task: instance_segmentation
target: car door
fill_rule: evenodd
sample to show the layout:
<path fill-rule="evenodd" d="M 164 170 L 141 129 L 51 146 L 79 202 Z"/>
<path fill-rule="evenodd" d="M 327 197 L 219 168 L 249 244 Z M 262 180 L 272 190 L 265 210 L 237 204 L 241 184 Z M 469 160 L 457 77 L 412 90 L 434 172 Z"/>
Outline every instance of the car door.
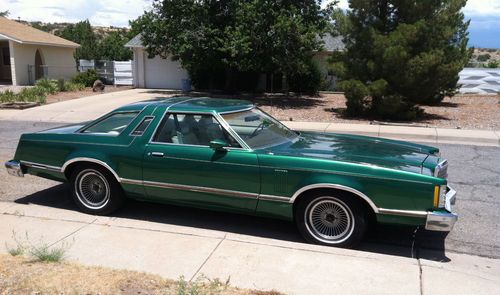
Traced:
<path fill-rule="evenodd" d="M 224 210 L 239 211 L 255 211 L 258 195 L 260 191 L 260 177 L 257 157 L 254 152 L 240 147 L 238 143 L 224 128 L 212 114 L 166 113 L 145 149 L 143 164 L 143 179 L 146 192 L 150 198 L 177 204 Z M 216 150 L 208 146 L 211 141 L 216 139 L 223 140 L 230 145 L 225 150 Z"/>

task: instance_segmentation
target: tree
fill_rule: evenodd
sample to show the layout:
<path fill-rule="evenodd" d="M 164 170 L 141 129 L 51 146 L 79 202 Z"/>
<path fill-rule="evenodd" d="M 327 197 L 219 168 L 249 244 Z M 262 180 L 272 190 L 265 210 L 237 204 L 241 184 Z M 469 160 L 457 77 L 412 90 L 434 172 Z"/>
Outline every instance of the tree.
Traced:
<path fill-rule="evenodd" d="M 469 21 L 464 21 L 464 16 L 461 10 L 466 4 L 466 0 L 420 1 L 380 0 L 351 0 L 348 14 L 350 25 L 350 32 L 345 36 L 346 52 L 336 58 L 333 68 L 344 81 L 340 85 L 346 93 L 347 103 L 347 112 L 351 115 L 375 115 L 390 119 L 413 119 L 422 112 L 415 105 L 440 102 L 445 96 L 454 94 L 457 88 L 458 74 L 467 63 L 472 53 L 467 47 Z"/>
<path fill-rule="evenodd" d="M 8 17 L 10 13 L 9 10 L 5 10 L 7 11 L 0 11 L 0 17 Z"/>
<path fill-rule="evenodd" d="M 70 24 L 60 31 L 56 32 L 57 35 L 63 38 L 67 39 L 76 43 L 80 44 L 80 47 L 76 49 L 74 56 L 76 60 L 83 59 L 91 60 L 100 58 L 99 45 L 99 40 L 97 35 L 93 31 L 89 21 L 85 20 L 74 24 Z"/>
<path fill-rule="evenodd" d="M 308 70 L 312 51 L 321 48 L 321 41 L 317 38 L 327 27 L 326 17 L 320 6 L 321 1 L 312 0 L 302 1 L 281 0 L 277 1 L 265 0 L 240 1 L 236 0 L 204 0 L 200 1 L 190 0 L 154 0 L 152 11 L 143 16 L 149 21 L 141 23 L 143 43 L 150 55 L 158 55 L 165 58 L 170 57 L 178 59 L 190 74 L 195 85 L 208 78 L 212 87 L 220 75 L 224 76 L 224 89 L 231 90 L 235 84 L 234 78 L 241 73 L 250 72 L 259 73 L 263 72 L 288 74 Z"/>
<path fill-rule="evenodd" d="M 132 57 L 132 51 L 124 46 L 129 40 L 128 35 L 126 31 L 112 31 L 100 41 L 100 58 L 108 60 L 123 61 L 130 60 Z"/>
<path fill-rule="evenodd" d="M 481 62 L 485 62 L 489 60 L 491 57 L 491 55 L 489 54 L 480 54 L 479 56 L 478 54 L 477 61 Z"/>

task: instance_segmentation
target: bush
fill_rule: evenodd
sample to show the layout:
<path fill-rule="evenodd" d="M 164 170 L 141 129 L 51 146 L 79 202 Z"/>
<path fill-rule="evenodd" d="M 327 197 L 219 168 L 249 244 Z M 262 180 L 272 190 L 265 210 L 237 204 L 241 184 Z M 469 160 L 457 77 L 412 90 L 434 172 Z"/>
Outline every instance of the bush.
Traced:
<path fill-rule="evenodd" d="M 367 99 L 369 95 L 369 89 L 362 83 L 358 80 L 347 80 L 339 83 L 339 89 L 344 92 L 346 98 L 347 114 L 351 116 L 360 116 L 365 114 L 369 106 L 368 103 L 369 103 Z"/>
<path fill-rule="evenodd" d="M 58 82 L 58 80 L 53 80 L 45 78 L 44 78 L 37 80 L 35 84 L 36 87 L 40 87 L 44 89 L 47 94 L 54 94 L 60 91 L 60 86 Z M 63 82 L 64 84 L 64 79 Z"/>
<path fill-rule="evenodd" d="M 484 62 L 490 59 L 491 57 L 491 55 L 489 54 L 482 54 L 477 57 L 477 61 Z"/>
<path fill-rule="evenodd" d="M 80 83 L 66 82 L 65 85 L 65 91 L 80 91 L 84 89 L 85 89 L 85 85 Z"/>
<path fill-rule="evenodd" d="M 99 77 L 97 73 L 94 69 L 90 69 L 87 71 L 78 73 L 76 76 L 72 78 L 71 82 L 78 84 L 82 84 L 86 86 L 87 87 L 92 87 L 94 82 L 99 79 Z"/>
<path fill-rule="evenodd" d="M 12 102 L 16 100 L 17 96 L 14 92 L 10 90 L 6 90 L 5 92 L 0 92 L 0 103 L 8 102 Z"/>
<path fill-rule="evenodd" d="M 34 102 L 45 103 L 46 99 L 47 92 L 46 88 L 45 88 L 38 86 L 34 86 L 34 87 L 22 89 L 17 96 L 19 101 L 28 102 Z"/>
<path fill-rule="evenodd" d="M 289 86 L 289 90 L 296 92 L 315 94 L 319 91 L 322 86 L 323 80 L 322 74 L 318 66 L 314 61 L 310 60 L 306 65 L 305 69 L 302 72 L 294 73 L 288 76 L 287 79 Z"/>
<path fill-rule="evenodd" d="M 490 68 L 496 68 L 500 67 L 500 61 L 498 60 L 492 60 L 488 62 L 487 67 Z"/>

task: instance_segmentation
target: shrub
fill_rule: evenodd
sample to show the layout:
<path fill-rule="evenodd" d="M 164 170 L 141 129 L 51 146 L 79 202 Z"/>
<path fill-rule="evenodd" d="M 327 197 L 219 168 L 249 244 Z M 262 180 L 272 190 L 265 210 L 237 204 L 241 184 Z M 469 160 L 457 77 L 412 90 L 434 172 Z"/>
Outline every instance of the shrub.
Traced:
<path fill-rule="evenodd" d="M 496 68 L 500 67 L 500 61 L 498 60 L 490 60 L 487 65 L 488 68 Z"/>
<path fill-rule="evenodd" d="M 296 73 L 290 74 L 287 78 L 290 90 L 295 92 L 299 92 L 312 94 L 316 94 L 320 89 L 322 85 L 323 79 L 322 74 L 318 66 L 314 61 L 310 60 L 306 65 L 303 71 Z"/>
<path fill-rule="evenodd" d="M 97 73 L 94 69 L 89 69 L 88 71 L 79 73 L 74 77 L 70 80 L 74 83 L 86 85 L 84 86 L 88 87 L 92 87 L 95 80 L 99 79 L 99 77 Z"/>
<path fill-rule="evenodd" d="M 47 91 L 45 88 L 38 86 L 33 86 L 35 87 L 26 88 L 22 89 L 17 96 L 19 101 L 28 102 L 35 102 L 44 103 L 46 100 Z"/>
<path fill-rule="evenodd" d="M 482 54 L 477 57 L 477 61 L 484 62 L 490 59 L 491 57 L 491 55 L 489 54 Z"/>
<path fill-rule="evenodd" d="M 45 93 L 50 94 L 54 94 L 60 91 L 61 91 L 60 88 L 59 84 L 57 80 L 53 80 L 45 78 L 44 78 L 37 80 L 35 84 L 36 87 L 40 87 L 44 89 Z M 63 82 L 64 84 L 64 79 Z"/>
<path fill-rule="evenodd" d="M 369 94 L 369 90 L 363 83 L 358 80 L 347 80 L 339 83 L 339 89 L 344 92 L 347 101 L 346 102 L 347 107 L 348 115 L 355 116 L 359 116 L 365 114 L 369 103 L 367 99 Z"/>
<path fill-rule="evenodd" d="M 85 85 L 80 83 L 66 82 L 65 85 L 65 91 L 80 91 L 84 89 L 85 89 Z"/>
<path fill-rule="evenodd" d="M 16 100 L 17 99 L 17 95 L 12 91 L 11 90 L 7 90 L 4 92 L 0 92 L 0 103 L 8 102 L 12 102 Z"/>

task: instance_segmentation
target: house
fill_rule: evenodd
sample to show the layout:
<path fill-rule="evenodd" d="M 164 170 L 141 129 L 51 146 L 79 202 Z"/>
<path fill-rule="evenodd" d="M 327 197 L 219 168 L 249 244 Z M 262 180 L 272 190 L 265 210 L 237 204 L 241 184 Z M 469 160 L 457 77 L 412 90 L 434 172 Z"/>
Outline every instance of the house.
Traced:
<path fill-rule="evenodd" d="M 141 41 L 141 34 L 138 34 L 125 45 L 133 50 L 133 59 L 132 68 L 134 80 L 133 85 L 139 88 L 157 88 L 182 89 L 182 80 L 189 79 L 188 73 L 181 65 L 179 61 L 174 61 L 156 56 L 153 58 L 149 58 Z M 323 50 L 316 52 L 313 57 L 313 60 L 318 63 L 320 69 L 327 83 L 327 88 L 331 89 L 335 89 L 335 77 L 328 74 L 328 58 L 334 51 L 342 51 L 345 47 L 341 37 L 334 37 L 328 34 L 321 38 L 324 44 Z M 259 80 L 258 88 L 265 91 L 281 90 L 283 85 L 281 76 L 278 77 L 262 74 Z"/>
<path fill-rule="evenodd" d="M 51 34 L 0 16 L 0 84 L 14 85 L 32 85 L 37 80 L 43 77 L 58 79 L 61 78 L 68 79 L 74 76 L 77 70 L 76 62 L 73 56 L 75 49 L 80 45 L 75 43 Z"/>
<path fill-rule="evenodd" d="M 141 36 L 139 33 L 124 46 L 131 48 L 133 52 L 132 73 L 133 71 L 133 86 L 139 88 L 157 88 L 178 89 L 182 89 L 182 80 L 189 79 L 188 72 L 184 69 L 182 67 L 179 61 L 172 61 L 170 58 L 164 59 L 156 55 L 154 58 L 149 58 L 141 41 Z"/>

